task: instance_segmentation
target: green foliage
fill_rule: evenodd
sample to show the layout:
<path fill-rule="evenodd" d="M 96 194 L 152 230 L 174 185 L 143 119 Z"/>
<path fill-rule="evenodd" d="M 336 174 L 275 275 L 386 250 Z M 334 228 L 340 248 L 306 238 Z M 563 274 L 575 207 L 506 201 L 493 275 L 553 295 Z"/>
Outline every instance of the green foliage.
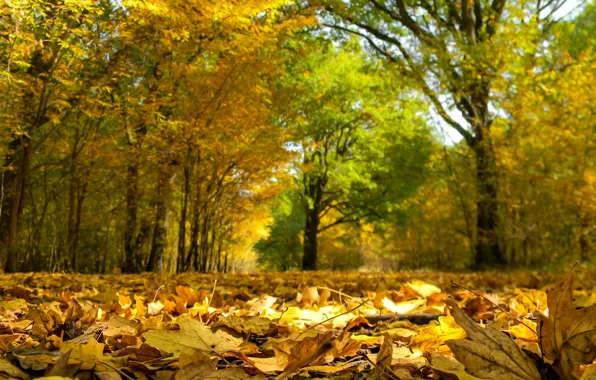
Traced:
<path fill-rule="evenodd" d="M 304 226 L 304 210 L 302 206 L 300 194 L 293 190 L 283 191 L 277 198 L 276 202 L 271 205 L 271 214 L 273 218 L 273 223 L 270 229 L 268 237 L 259 241 L 255 244 L 255 248 L 258 252 L 260 265 L 267 269 L 272 270 L 284 271 L 299 268 L 303 248 L 302 241 L 302 234 Z"/>
<path fill-rule="evenodd" d="M 294 143 L 302 157 L 302 188 L 305 199 L 305 207 L 312 210 L 316 207 L 322 213 L 332 209 L 342 213 L 346 222 L 355 222 L 367 217 L 380 218 L 397 209 L 395 205 L 414 191 L 424 178 L 424 166 L 430 147 L 431 138 L 425 119 L 424 103 L 408 92 L 406 85 L 384 69 L 378 62 L 362 53 L 356 40 L 352 40 L 348 45 L 341 49 L 327 43 L 320 47 L 305 47 L 306 59 L 301 58 L 293 61 L 288 67 L 281 91 L 285 93 L 284 104 L 283 123 L 294 132 Z M 312 191 L 308 186 L 324 186 L 320 194 Z"/>

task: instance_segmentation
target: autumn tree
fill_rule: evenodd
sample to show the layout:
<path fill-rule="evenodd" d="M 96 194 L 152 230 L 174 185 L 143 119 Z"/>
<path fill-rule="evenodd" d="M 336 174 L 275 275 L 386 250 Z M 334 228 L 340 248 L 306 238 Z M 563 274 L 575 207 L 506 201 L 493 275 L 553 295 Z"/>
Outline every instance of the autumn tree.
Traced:
<path fill-rule="evenodd" d="M 505 259 L 498 237 L 498 173 L 491 133 L 494 121 L 501 111 L 497 100 L 495 82 L 507 74 L 512 59 L 529 62 L 542 53 L 541 46 L 549 37 L 548 32 L 555 19 L 556 11 L 563 5 L 564 1 L 534 2 L 508 2 L 504 0 L 482 1 L 409 2 L 401 0 L 393 1 L 373 0 L 351 1 L 318 1 L 327 12 L 323 17 L 323 24 L 338 30 L 360 35 L 372 50 L 388 61 L 397 74 L 406 76 L 416 81 L 419 88 L 433 104 L 436 112 L 448 126 L 458 132 L 476 157 L 476 224 L 477 236 L 475 245 L 476 267 L 484 267 L 504 264 Z"/>
<path fill-rule="evenodd" d="M 28 1 L 24 2 L 3 2 L 2 23 L 2 87 L 2 118 L 6 124 L 3 128 L 4 138 L 8 139 L 2 171 L 2 187 L 3 193 L 0 217 L 0 230 L 5 270 L 12 271 L 19 269 L 23 263 L 19 245 L 19 232 L 21 217 L 26 206 L 32 157 L 38 144 L 45 139 L 39 135 L 40 128 L 47 125 L 54 126 L 50 133 L 60 128 L 67 119 L 96 106 L 93 99 L 97 88 L 107 81 L 106 77 L 119 59 L 118 54 L 112 55 L 110 43 L 113 30 L 108 18 L 114 7 L 112 3 Z M 71 248 L 76 245 L 76 238 L 71 234 L 69 244 Z M 72 231 L 73 221 L 73 215 L 70 219 Z"/>

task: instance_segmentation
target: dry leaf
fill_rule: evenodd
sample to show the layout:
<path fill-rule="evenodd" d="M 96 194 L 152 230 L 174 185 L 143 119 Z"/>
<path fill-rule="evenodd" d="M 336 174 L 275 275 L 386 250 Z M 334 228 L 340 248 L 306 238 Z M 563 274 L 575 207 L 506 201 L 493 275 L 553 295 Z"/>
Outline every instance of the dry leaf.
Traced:
<path fill-rule="evenodd" d="M 30 376 L 26 373 L 21 370 L 17 367 L 11 364 L 8 360 L 4 359 L 0 359 L 0 375 L 7 375 L 10 379 L 14 379 L 29 380 Z"/>
<path fill-rule="evenodd" d="M 391 368 L 393 357 L 393 340 L 388 336 L 384 336 L 384 339 L 382 343 L 378 354 L 376 360 L 376 365 L 374 369 L 371 374 L 371 377 L 377 379 L 382 379 L 387 378 L 390 373 L 392 372 Z"/>
<path fill-rule="evenodd" d="M 591 364 L 596 358 L 596 304 L 577 310 L 575 309 L 573 301 L 573 276 L 558 283 L 547 295 L 547 300 L 549 311 L 549 317 L 539 315 L 539 332 L 541 345 L 545 356 L 555 362 L 554 367 L 561 376 L 568 379 L 579 378 L 579 364 Z"/>
<path fill-rule="evenodd" d="M 178 356 L 182 353 L 191 351 L 196 349 L 211 352 L 223 353 L 229 351 L 237 350 L 243 340 L 234 337 L 222 331 L 214 332 L 202 323 L 198 321 L 185 316 L 180 318 L 175 322 L 180 326 L 180 330 L 159 330 L 146 332 L 142 335 L 148 345 Z"/>
<path fill-rule="evenodd" d="M 431 364 L 433 371 L 437 372 L 441 375 L 449 374 L 455 376 L 459 380 L 482 380 L 465 372 L 465 367 L 459 362 L 452 358 L 436 354 L 431 355 Z"/>
<path fill-rule="evenodd" d="M 454 302 L 449 300 L 447 304 L 452 307 L 454 319 L 468 334 L 470 340 L 450 340 L 446 342 L 457 358 L 465 367 L 469 374 L 485 379 L 504 380 L 540 380 L 541 376 L 531 359 L 523 352 L 513 340 L 503 333 L 490 326 L 483 328 L 470 319 Z"/>

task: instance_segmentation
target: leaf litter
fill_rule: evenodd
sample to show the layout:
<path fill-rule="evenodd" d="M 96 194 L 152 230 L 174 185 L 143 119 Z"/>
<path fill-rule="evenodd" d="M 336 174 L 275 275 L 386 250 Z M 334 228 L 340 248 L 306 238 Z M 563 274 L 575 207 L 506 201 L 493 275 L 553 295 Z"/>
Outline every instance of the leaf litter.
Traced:
<path fill-rule="evenodd" d="M 117 275 L 28 274 L 0 275 L 0 378 L 93 379 L 348 379 L 355 378 L 388 379 L 525 379 L 596 379 L 596 312 L 593 273 L 578 273 L 575 277 L 562 275 L 409 273 L 389 274 L 312 272 L 279 274 L 247 274 Z"/>

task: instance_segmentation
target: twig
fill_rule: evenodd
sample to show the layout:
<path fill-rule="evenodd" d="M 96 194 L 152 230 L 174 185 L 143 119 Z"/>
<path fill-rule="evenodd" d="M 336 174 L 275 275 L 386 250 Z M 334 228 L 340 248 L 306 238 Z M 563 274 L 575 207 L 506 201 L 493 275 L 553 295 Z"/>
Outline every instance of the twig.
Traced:
<path fill-rule="evenodd" d="M 425 325 L 434 320 L 438 320 L 440 316 L 445 316 L 442 314 L 432 314 L 428 313 L 410 314 L 402 314 L 392 313 L 390 314 L 377 314 L 371 315 L 364 317 L 368 322 L 374 325 L 379 322 L 398 320 L 406 320 L 414 324 L 419 325 Z"/>
<path fill-rule="evenodd" d="M 208 307 L 209 307 L 212 300 L 214 296 L 215 291 L 216 289 L 217 279 L 215 279 L 214 282 L 213 290 L 209 299 L 208 303 Z"/>
<path fill-rule="evenodd" d="M 341 292 L 327 287 L 319 286 L 317 287 L 320 289 L 327 290 L 331 292 L 335 293 L 341 296 L 352 299 L 356 299 L 356 298 Z"/>
<path fill-rule="evenodd" d="M 154 294 L 154 298 L 152 302 L 153 303 L 154 303 L 159 292 L 164 286 L 165 285 L 161 285 L 156 291 L 155 296 Z"/>
<path fill-rule="evenodd" d="M 513 315 L 508 311 L 488 298 L 481 294 L 464 286 L 457 283 L 452 280 L 451 279 L 451 284 L 455 286 L 459 287 L 472 293 L 491 303 L 493 305 L 499 309 L 514 320 L 523 325 L 531 331 L 537 337 L 539 337 L 537 333 L 537 332 L 524 322 L 517 317 Z"/>
<path fill-rule="evenodd" d="M 217 352 L 213 349 L 211 349 L 212 352 L 221 359 L 230 367 L 234 368 L 237 367 L 235 364 L 233 364 L 227 360 L 224 356 Z"/>
<path fill-rule="evenodd" d="M 316 324 L 311 326 L 305 330 L 300 334 L 298 336 L 296 339 L 297 340 L 304 334 L 308 331 L 320 325 L 325 323 L 338 317 L 349 313 L 356 310 L 361 307 L 365 304 L 370 301 L 369 299 L 365 299 L 365 300 L 355 307 L 342 313 L 329 318 L 322 321 Z"/>

